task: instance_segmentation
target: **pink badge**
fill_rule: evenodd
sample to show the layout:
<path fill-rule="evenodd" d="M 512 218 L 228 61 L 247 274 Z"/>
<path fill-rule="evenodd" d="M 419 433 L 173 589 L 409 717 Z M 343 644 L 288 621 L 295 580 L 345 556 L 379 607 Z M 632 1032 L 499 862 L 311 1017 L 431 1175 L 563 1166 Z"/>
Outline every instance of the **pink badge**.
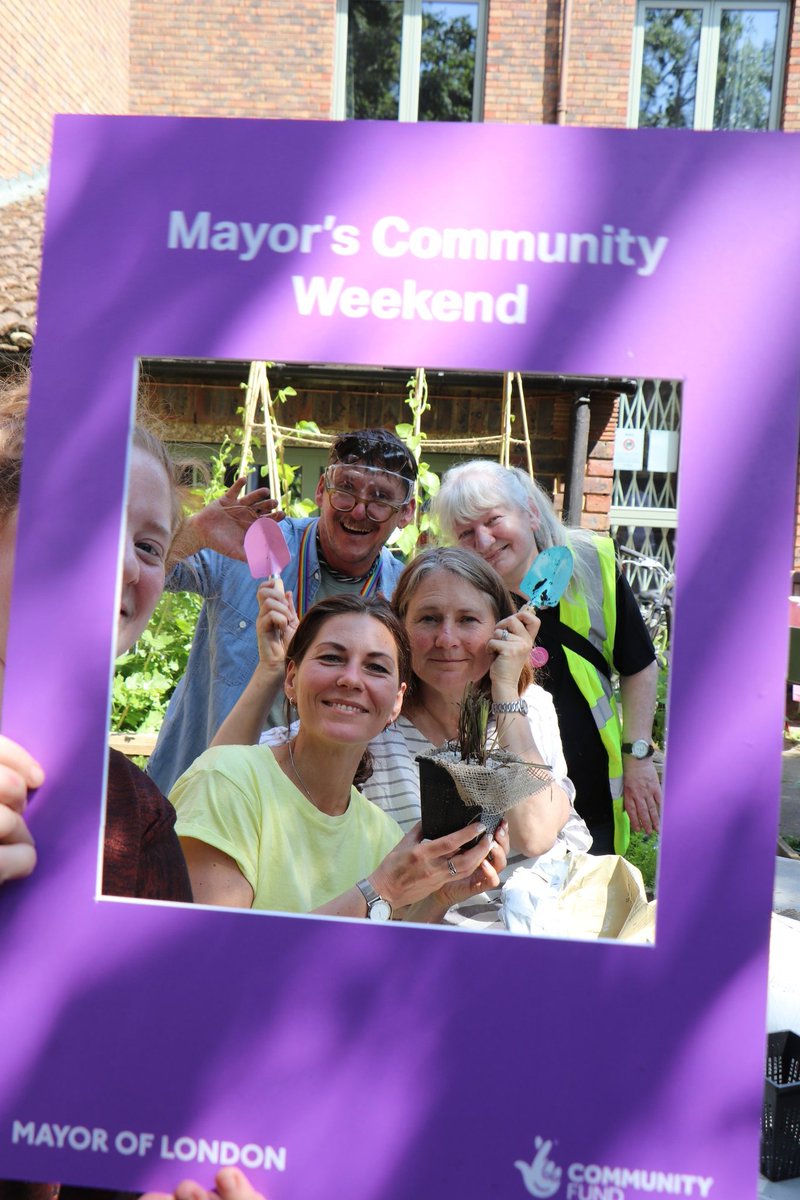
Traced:
<path fill-rule="evenodd" d="M 538 669 L 545 666 L 549 659 L 549 652 L 542 646 L 537 645 L 532 648 L 529 658 L 531 666 Z"/>
<path fill-rule="evenodd" d="M 248 529 L 244 537 L 244 550 L 252 576 L 256 579 L 267 578 L 278 575 L 290 560 L 290 554 L 285 540 L 279 528 L 278 523 L 269 517 L 263 517 L 256 520 Z"/>

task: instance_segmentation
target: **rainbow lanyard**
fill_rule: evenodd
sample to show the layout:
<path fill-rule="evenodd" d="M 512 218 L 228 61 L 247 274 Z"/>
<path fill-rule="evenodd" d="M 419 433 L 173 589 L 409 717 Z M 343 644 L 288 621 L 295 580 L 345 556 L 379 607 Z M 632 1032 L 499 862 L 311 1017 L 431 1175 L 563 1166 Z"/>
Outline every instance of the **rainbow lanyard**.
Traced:
<path fill-rule="evenodd" d="M 298 615 L 301 619 L 307 611 L 311 604 L 309 592 L 312 574 L 309 569 L 309 558 L 311 543 L 311 538 L 316 532 L 316 526 L 313 522 L 304 531 L 301 537 L 298 557 L 297 606 Z M 360 594 L 365 597 L 371 596 L 378 590 L 381 574 L 381 559 L 379 555 L 373 567 L 364 582 L 360 590 Z"/>

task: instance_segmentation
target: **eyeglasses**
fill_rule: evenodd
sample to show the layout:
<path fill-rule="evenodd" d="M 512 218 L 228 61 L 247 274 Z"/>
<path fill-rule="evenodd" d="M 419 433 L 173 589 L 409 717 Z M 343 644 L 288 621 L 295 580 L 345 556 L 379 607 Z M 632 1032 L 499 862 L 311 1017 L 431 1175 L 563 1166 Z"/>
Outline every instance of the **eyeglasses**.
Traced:
<path fill-rule="evenodd" d="M 402 476 L 382 469 L 358 465 L 332 464 L 324 471 L 324 485 L 332 506 L 337 512 L 351 512 L 359 502 L 364 504 L 366 516 L 376 524 L 385 523 L 410 502 L 413 492 L 413 483 Z M 389 487 L 395 494 L 391 498 L 386 494 Z"/>

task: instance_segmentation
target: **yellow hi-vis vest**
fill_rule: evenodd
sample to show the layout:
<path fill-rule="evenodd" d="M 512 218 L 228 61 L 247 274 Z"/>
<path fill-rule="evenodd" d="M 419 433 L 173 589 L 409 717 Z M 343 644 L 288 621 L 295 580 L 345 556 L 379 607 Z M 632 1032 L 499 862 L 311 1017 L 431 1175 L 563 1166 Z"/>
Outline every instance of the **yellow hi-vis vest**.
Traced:
<path fill-rule="evenodd" d="M 608 757 L 609 780 L 614 820 L 614 850 L 622 856 L 630 843 L 630 822 L 623 804 L 623 776 L 621 747 L 622 729 L 612 682 L 580 654 L 563 646 L 571 676 L 588 704 Z M 589 586 L 578 598 L 560 600 L 559 615 L 562 622 L 586 638 L 604 658 L 611 670 L 616 622 L 616 563 L 614 542 L 608 537 L 599 537 L 593 540 L 598 559 L 598 570 L 593 572 Z"/>

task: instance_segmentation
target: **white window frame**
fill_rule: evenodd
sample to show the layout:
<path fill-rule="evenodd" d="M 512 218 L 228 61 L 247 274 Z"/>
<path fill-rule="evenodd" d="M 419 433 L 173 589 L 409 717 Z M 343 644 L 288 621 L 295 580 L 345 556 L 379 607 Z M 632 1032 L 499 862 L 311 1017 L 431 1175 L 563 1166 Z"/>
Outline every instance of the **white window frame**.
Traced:
<path fill-rule="evenodd" d="M 422 0 L 403 0 L 403 10 L 398 121 L 416 122 L 418 118 L 419 88 L 422 33 Z M 349 0 L 336 0 L 332 116 L 333 120 L 346 120 L 346 67 Z M 482 121 L 487 36 L 488 0 L 478 0 L 478 24 L 476 34 L 475 65 L 475 82 L 473 93 L 472 122 Z M 475 4 L 476 0 L 447 0 L 451 3 Z"/>
<path fill-rule="evenodd" d="M 685 2 L 662 3 L 658 0 L 637 0 L 628 119 L 629 127 L 638 128 L 642 73 L 646 9 L 654 7 L 692 9 L 702 13 L 694 126 L 697 130 L 713 130 L 716 77 L 722 12 L 732 10 L 753 10 L 778 11 L 778 24 L 768 129 L 779 129 L 787 51 L 789 0 L 689 0 Z"/>

